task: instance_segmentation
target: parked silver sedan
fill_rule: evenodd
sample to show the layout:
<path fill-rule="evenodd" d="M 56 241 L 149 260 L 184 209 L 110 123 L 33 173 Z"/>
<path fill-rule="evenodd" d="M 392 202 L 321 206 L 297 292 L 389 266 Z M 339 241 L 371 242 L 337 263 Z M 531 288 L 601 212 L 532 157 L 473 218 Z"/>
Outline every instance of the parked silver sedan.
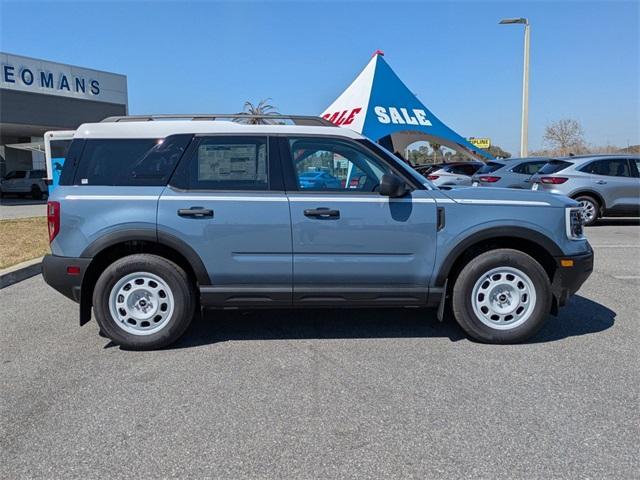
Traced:
<path fill-rule="evenodd" d="M 527 189 L 531 188 L 530 180 L 531 176 L 535 173 L 551 159 L 547 157 L 530 157 L 528 158 L 519 158 L 499 160 L 492 160 L 488 162 L 475 173 L 472 178 L 472 186 L 497 187 Z"/>
<path fill-rule="evenodd" d="M 640 157 L 628 155 L 590 155 L 560 158 L 551 160 L 531 177 L 531 189 L 566 195 L 578 201 L 582 206 L 585 225 L 592 225 L 602 216 L 640 216 Z"/>

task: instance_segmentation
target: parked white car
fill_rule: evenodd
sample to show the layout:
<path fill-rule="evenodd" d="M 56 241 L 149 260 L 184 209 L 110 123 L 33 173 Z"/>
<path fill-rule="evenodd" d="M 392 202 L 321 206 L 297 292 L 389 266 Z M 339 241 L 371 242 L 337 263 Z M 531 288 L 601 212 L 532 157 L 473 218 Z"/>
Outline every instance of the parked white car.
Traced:
<path fill-rule="evenodd" d="M 21 195 L 29 195 L 35 199 L 40 199 L 47 194 L 48 190 L 46 183 L 46 170 L 18 170 L 9 172 L 3 180 L 0 180 L 0 193 L 3 197 L 8 194 Z"/>

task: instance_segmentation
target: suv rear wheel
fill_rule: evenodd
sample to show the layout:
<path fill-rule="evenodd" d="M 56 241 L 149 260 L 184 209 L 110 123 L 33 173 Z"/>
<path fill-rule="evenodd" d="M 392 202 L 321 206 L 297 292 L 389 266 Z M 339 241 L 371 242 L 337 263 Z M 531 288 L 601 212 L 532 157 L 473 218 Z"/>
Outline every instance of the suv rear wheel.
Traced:
<path fill-rule="evenodd" d="M 525 341 L 535 334 L 543 324 L 550 310 L 552 298 L 550 281 L 548 276 L 540 264 L 530 256 L 520 251 L 509 249 L 498 249 L 481 254 L 469 262 L 460 273 L 454 284 L 452 302 L 454 317 L 467 334 L 477 340 L 489 343 L 517 343 Z"/>
<path fill-rule="evenodd" d="M 30 194 L 33 199 L 39 200 L 43 198 L 43 193 L 41 189 L 36 185 L 33 185 L 31 188 Z"/>
<path fill-rule="evenodd" d="M 588 195 L 581 195 L 574 198 L 579 203 L 582 210 L 582 216 L 584 221 L 584 225 L 587 226 L 593 225 L 598 219 L 600 215 L 600 205 L 598 201 L 592 197 Z"/>
<path fill-rule="evenodd" d="M 184 271 L 176 264 L 162 257 L 148 254 L 137 254 L 121 258 L 112 264 L 101 274 L 94 288 L 93 301 L 95 315 L 102 332 L 115 343 L 127 348 L 140 350 L 161 348 L 175 342 L 185 331 L 191 322 L 195 311 L 196 299 L 193 285 Z"/>

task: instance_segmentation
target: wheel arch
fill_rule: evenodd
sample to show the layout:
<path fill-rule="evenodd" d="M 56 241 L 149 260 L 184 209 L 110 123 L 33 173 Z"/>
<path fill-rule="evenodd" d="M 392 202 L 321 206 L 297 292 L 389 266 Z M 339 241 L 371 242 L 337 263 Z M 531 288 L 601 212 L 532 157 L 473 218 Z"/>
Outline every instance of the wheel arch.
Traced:
<path fill-rule="evenodd" d="M 599 204 L 601 212 L 605 210 L 607 207 L 603 196 L 595 191 L 590 189 L 582 189 L 575 192 L 571 193 L 570 198 L 575 199 L 580 196 L 589 196 L 594 198 Z"/>
<path fill-rule="evenodd" d="M 447 279 L 453 280 L 469 260 L 480 253 L 501 248 L 509 248 L 521 251 L 528 254 L 541 263 L 552 282 L 556 267 L 554 257 L 563 255 L 561 248 L 550 238 L 539 232 L 526 227 L 495 227 L 476 232 L 466 237 L 450 250 L 446 258 L 441 265 L 435 277 L 435 287 L 443 287 Z M 454 283 L 449 281 L 450 286 Z"/>
<path fill-rule="evenodd" d="M 172 261 L 181 267 L 194 284 L 209 285 L 210 279 L 204 264 L 198 254 L 186 243 L 173 235 L 165 233 L 157 234 L 152 230 L 139 229 L 114 232 L 98 239 L 87 247 L 82 253 L 82 257 L 92 258 L 83 278 L 81 287 L 80 304 L 80 324 L 82 325 L 90 320 L 92 303 L 93 291 L 98 278 L 107 266 L 119 258 L 136 253 L 145 253 L 158 255 Z"/>

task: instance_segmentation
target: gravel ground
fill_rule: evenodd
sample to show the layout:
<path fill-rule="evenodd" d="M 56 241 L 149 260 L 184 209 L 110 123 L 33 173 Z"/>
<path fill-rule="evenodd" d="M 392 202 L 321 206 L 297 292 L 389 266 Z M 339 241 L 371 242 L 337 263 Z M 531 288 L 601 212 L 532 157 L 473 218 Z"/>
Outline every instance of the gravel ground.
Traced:
<path fill-rule="evenodd" d="M 640 228 L 636 222 L 612 221 L 587 230 L 596 251 L 595 272 L 574 299 L 531 343 L 515 346 L 480 345 L 467 340 L 455 324 L 439 324 L 431 310 L 390 310 L 214 312 L 194 324 L 181 344 L 168 350 L 142 353 L 124 351 L 98 336 L 95 321 L 80 329 L 77 325 L 77 306 L 46 286 L 39 276 L 0 291 L 2 418 L 0 469 L 1 478 L 282 478 L 616 478 L 638 478 L 640 335 Z"/>

